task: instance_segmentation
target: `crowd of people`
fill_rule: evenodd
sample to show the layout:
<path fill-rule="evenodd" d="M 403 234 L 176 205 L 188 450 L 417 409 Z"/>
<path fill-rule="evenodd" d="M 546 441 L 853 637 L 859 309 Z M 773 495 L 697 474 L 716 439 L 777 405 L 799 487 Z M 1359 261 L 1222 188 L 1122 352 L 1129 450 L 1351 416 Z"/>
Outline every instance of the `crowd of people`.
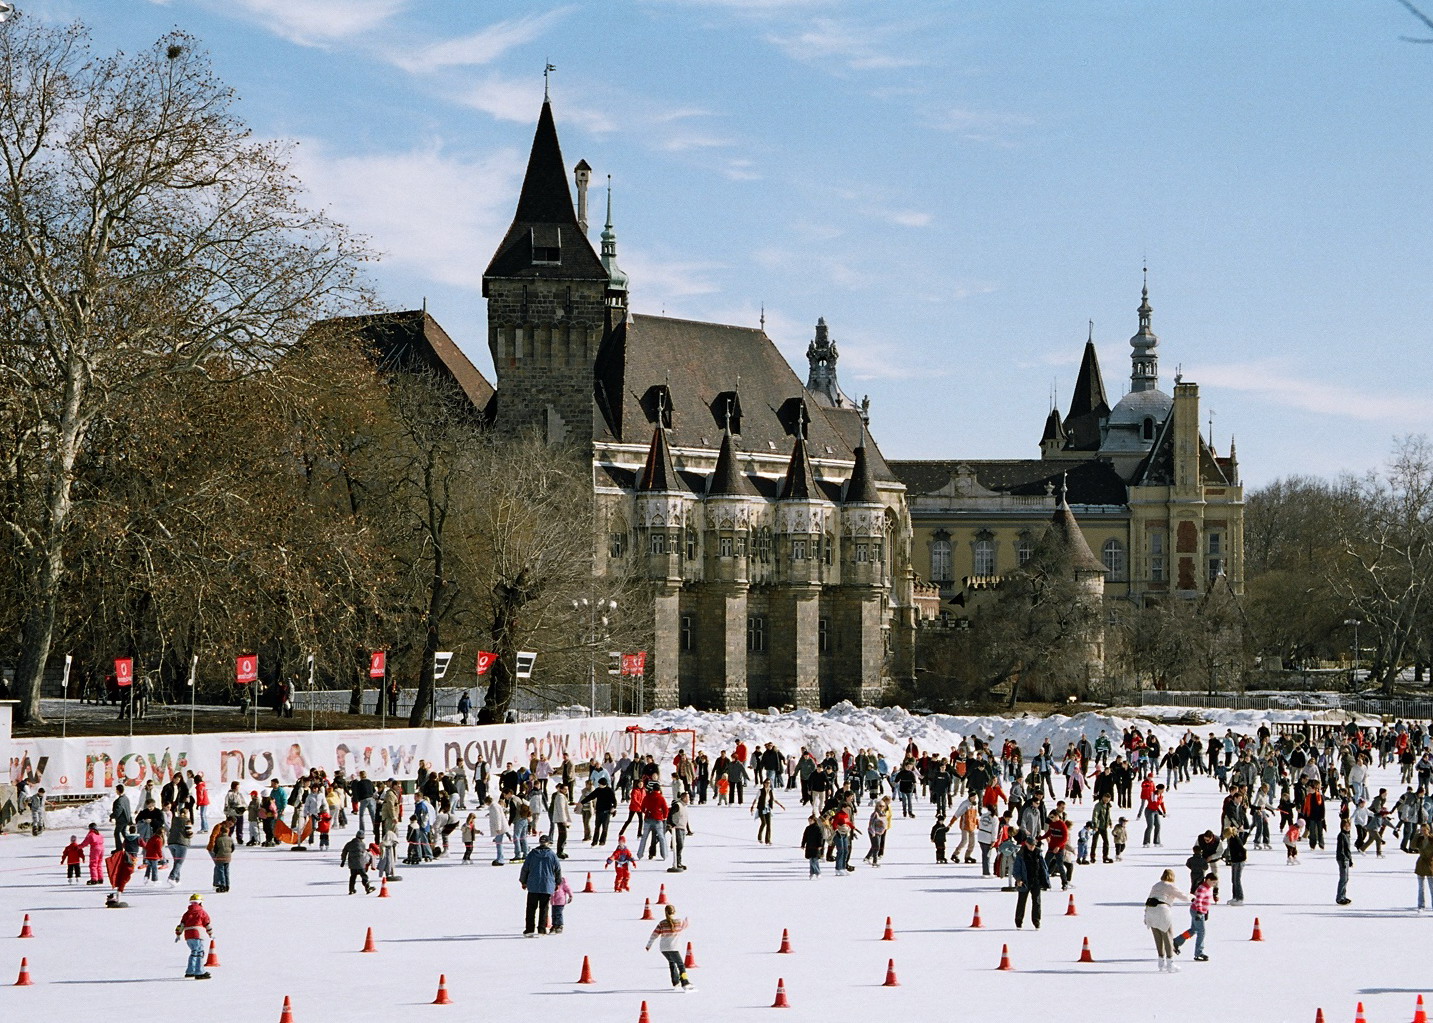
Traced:
<path fill-rule="evenodd" d="M 132 792 L 119 785 L 109 803 L 110 843 L 96 821 L 66 846 L 60 858 L 71 883 L 111 884 L 114 905 L 142 869 L 142 884 L 177 886 L 196 835 L 212 861 L 214 892 L 230 891 L 233 861 L 246 846 L 330 850 L 330 833 L 355 828 L 338 852 L 351 895 L 396 878 L 399 864 L 417 867 L 449 857 L 471 865 L 480 839 L 493 842 L 492 867 L 520 864 L 519 884 L 526 893 L 525 935 L 560 934 L 572 891 L 561 870 L 580 823 L 582 842 L 606 851 L 615 891 L 629 890 L 631 872 L 650 860 L 669 872 L 682 872 L 694 806 L 750 804 L 757 843 L 799 845 L 810 879 L 854 873 L 857 841 L 867 841 L 860 863 L 879 869 L 896 822 L 928 815 L 935 863 L 969 865 L 1014 897 L 1014 926 L 1041 926 L 1043 892 L 1073 889 L 1077 868 L 1119 862 L 1130 843 L 1130 820 L 1139 821 L 1142 847 L 1163 847 L 1162 823 L 1181 787 L 1197 776 L 1213 778 L 1223 796 L 1219 812 L 1182 859 L 1189 883 L 1167 868 L 1147 896 L 1144 921 L 1153 934 L 1159 969 L 1172 972 L 1187 940 L 1194 940 L 1194 961 L 1207 962 L 1205 927 L 1226 881 L 1229 905 L 1244 902 L 1248 851 L 1271 848 L 1277 832 L 1293 865 L 1301 850 L 1332 853 L 1339 872 L 1333 902 L 1351 905 L 1350 872 L 1360 855 L 1384 857 L 1386 848 L 1413 855 L 1418 910 L 1433 905 L 1433 751 L 1428 727 L 1400 722 L 1383 728 L 1348 728 L 1274 735 L 1266 724 L 1251 734 L 1187 732 L 1166 748 L 1152 730 L 1082 736 L 1057 754 L 1048 739 L 1028 756 L 1011 738 L 996 744 L 971 735 L 947 751 L 927 751 L 911 741 L 897 758 L 873 749 L 782 752 L 774 743 L 735 743 L 712 758 L 702 749 L 662 758 L 608 754 L 583 764 L 537 756 L 497 768 L 481 761 L 441 771 L 420 760 L 414 779 L 376 779 L 310 767 L 293 781 L 249 790 L 233 781 L 215 807 L 203 775 L 185 771 Z M 801 836 L 776 835 L 775 817 L 798 800 L 807 817 Z M 1372 765 L 1397 768 L 1405 790 L 1397 795 L 1369 783 Z M 40 834 L 44 826 L 44 792 L 22 792 Z M 1174 906 L 1188 906 L 1189 926 L 1176 929 Z M 676 933 L 670 912 L 653 940 Z"/>

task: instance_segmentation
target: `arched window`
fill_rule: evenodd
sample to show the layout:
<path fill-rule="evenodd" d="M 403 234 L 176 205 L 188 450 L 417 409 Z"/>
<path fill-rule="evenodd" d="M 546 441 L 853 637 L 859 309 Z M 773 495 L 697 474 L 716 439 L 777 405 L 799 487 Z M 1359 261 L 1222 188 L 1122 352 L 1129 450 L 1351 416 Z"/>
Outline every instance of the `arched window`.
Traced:
<path fill-rule="evenodd" d="M 991 576 L 995 575 L 996 552 L 995 541 L 991 539 L 978 539 L 973 544 L 974 576 Z"/>
<path fill-rule="evenodd" d="M 1123 579 L 1126 571 L 1126 552 L 1121 542 L 1117 539 L 1111 538 L 1104 543 L 1102 550 L 1102 561 L 1112 579 Z"/>
<path fill-rule="evenodd" d="M 1155 427 L 1154 421 L 1151 417 L 1147 417 L 1143 420 L 1142 427 L 1142 439 L 1147 440 L 1153 440 Z"/>
<path fill-rule="evenodd" d="M 931 543 L 931 578 L 934 583 L 947 583 L 953 580 L 952 548 L 949 539 L 937 539 Z"/>
<path fill-rule="evenodd" d="M 1024 566 L 1033 555 L 1035 543 L 1031 535 L 1027 532 L 1022 532 L 1016 542 L 1015 548 L 1017 557 L 1017 565 Z"/>

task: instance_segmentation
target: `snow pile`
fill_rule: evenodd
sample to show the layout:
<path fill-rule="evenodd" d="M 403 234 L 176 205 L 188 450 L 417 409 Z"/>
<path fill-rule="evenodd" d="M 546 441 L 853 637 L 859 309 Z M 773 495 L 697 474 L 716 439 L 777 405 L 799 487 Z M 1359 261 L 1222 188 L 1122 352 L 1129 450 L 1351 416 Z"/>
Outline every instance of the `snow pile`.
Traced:
<path fill-rule="evenodd" d="M 899 707 L 857 707 L 845 702 L 824 711 L 801 709 L 782 713 L 749 711 L 722 713 L 696 711 L 690 708 L 654 712 L 641 720 L 642 727 L 692 729 L 698 733 L 698 746 L 712 755 L 745 739 L 746 744 L 772 742 L 785 753 L 796 754 L 803 745 L 819 754 L 829 750 L 872 748 L 888 756 L 899 756 L 912 739 L 922 750 L 945 751 L 971 736 L 996 745 L 1012 737 L 1028 755 L 1048 739 L 1057 755 L 1083 736 L 1093 741 L 1103 730 L 1117 746 L 1122 731 L 1130 726 L 1153 732 L 1167 745 L 1192 728 L 1202 734 L 1232 728 L 1236 733 L 1253 734 L 1261 725 L 1286 720 L 1341 723 L 1348 720 L 1348 713 L 1307 711 L 1293 715 L 1279 711 L 1199 709 L 1177 707 L 1113 708 L 1103 713 L 1002 716 L 913 715 Z M 1194 726 L 1163 721 L 1188 719 L 1191 714 L 1206 723 Z M 1362 723 L 1378 723 L 1372 718 L 1359 718 Z"/>

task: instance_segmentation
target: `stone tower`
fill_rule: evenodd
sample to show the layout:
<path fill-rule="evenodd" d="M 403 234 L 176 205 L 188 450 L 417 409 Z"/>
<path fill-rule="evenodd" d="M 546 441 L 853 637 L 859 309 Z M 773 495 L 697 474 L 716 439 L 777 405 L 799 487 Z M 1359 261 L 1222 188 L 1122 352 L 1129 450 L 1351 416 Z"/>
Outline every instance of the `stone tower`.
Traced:
<path fill-rule="evenodd" d="M 581 228 L 573 205 L 550 103 L 544 99 L 514 219 L 483 276 L 483 294 L 488 300 L 489 344 L 499 387 L 495 428 L 509 436 L 535 429 L 551 443 L 571 442 L 586 446 L 592 442 L 594 364 L 607 322 L 609 274 Z"/>

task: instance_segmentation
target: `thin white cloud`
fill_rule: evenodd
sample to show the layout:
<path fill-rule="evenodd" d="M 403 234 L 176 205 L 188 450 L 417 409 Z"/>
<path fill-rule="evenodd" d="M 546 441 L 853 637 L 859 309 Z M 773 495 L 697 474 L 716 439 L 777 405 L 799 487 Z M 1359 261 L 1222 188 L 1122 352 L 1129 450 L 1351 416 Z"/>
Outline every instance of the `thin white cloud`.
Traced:
<path fill-rule="evenodd" d="M 234 13 L 294 43 L 311 46 L 321 46 L 334 41 L 350 39 L 377 30 L 408 6 L 408 0 L 223 0 L 222 4 L 210 0 L 206 6 L 229 13 Z"/>
<path fill-rule="evenodd" d="M 922 61 L 903 49 L 902 37 L 908 32 L 905 25 L 873 25 L 840 18 L 820 17 L 805 20 L 788 33 L 776 32 L 767 36 L 767 40 L 795 60 L 820 65 L 840 64 L 851 70 L 873 70 L 907 68 L 922 65 Z"/>
<path fill-rule="evenodd" d="M 926 212 L 914 211 L 891 211 L 885 216 L 893 223 L 899 226 L 916 228 L 928 226 L 932 221 L 932 215 Z"/>
<path fill-rule="evenodd" d="M 388 59 L 397 66 L 413 74 L 425 74 L 447 68 L 488 65 L 509 51 L 538 39 L 568 13 L 568 8 L 559 8 L 548 12 L 501 21 L 471 34 L 408 50 L 393 49 L 387 52 Z"/>
<path fill-rule="evenodd" d="M 294 155 L 294 170 L 317 202 L 330 209 L 334 216 L 368 237 L 381 258 L 442 283 L 478 290 L 488 252 L 507 225 L 523 165 L 521 153 L 506 148 L 482 159 L 468 160 L 445 153 L 439 145 L 407 151 L 359 155 L 333 154 L 324 143 L 310 141 L 299 146 Z"/>
<path fill-rule="evenodd" d="M 455 97 L 459 103 L 487 114 L 499 120 L 532 125 L 542 102 L 543 89 L 541 79 L 516 79 L 495 73 L 458 93 Z M 564 125 L 571 124 L 596 135 L 605 135 L 617 131 L 617 123 L 606 113 L 600 110 L 563 101 L 561 105 L 561 118 Z"/>
<path fill-rule="evenodd" d="M 964 108 L 948 108 L 931 113 L 927 120 L 933 128 L 946 132 L 968 141 L 1006 146 L 1013 145 L 1024 132 L 1036 122 L 1026 115 L 996 111 L 983 111 Z"/>
<path fill-rule="evenodd" d="M 679 300 L 717 293 L 721 288 L 712 278 L 713 274 L 723 269 L 723 265 L 715 262 L 677 258 L 633 248 L 621 248 L 619 252 L 619 265 L 630 276 L 632 291 L 631 299 L 634 309 L 646 312 L 666 312 L 671 315 L 679 305 Z"/>
<path fill-rule="evenodd" d="M 1402 428 L 1414 425 L 1425 429 L 1433 420 L 1433 409 L 1423 397 L 1384 390 L 1366 391 L 1343 385 L 1299 376 L 1286 365 L 1275 359 L 1237 363 L 1212 364 L 1194 367 L 1185 377 L 1201 384 L 1256 395 L 1276 405 L 1329 417 L 1368 422 L 1397 424 Z"/>

